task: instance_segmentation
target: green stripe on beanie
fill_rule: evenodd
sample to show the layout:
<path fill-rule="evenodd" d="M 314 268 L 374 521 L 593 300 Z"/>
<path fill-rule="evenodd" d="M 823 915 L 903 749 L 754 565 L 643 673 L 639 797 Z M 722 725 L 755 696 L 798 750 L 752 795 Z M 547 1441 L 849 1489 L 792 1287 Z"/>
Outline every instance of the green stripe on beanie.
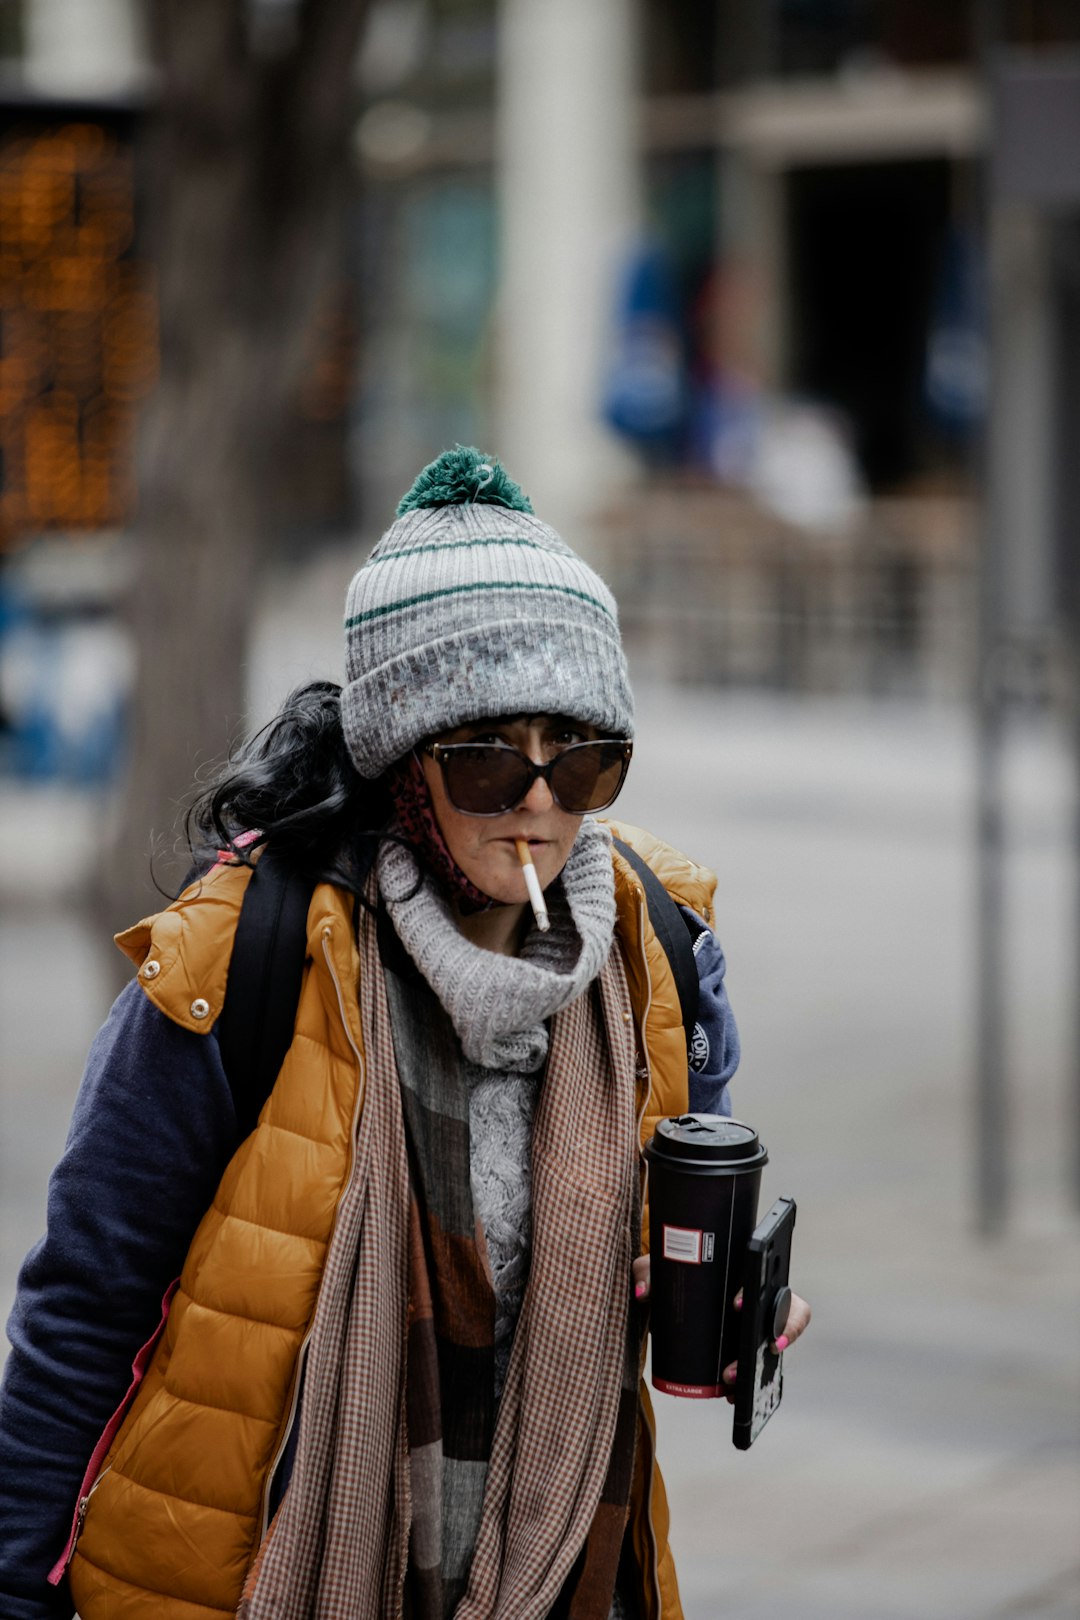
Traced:
<path fill-rule="evenodd" d="M 528 590 L 556 592 L 591 603 L 602 612 L 608 613 L 608 609 L 598 598 L 570 587 L 553 583 L 514 581 L 494 581 L 488 580 L 447 587 L 423 593 L 417 596 L 375 607 L 346 619 L 344 628 L 349 629 L 384 615 L 432 602 L 440 598 L 472 593 L 477 591 Z"/>
<path fill-rule="evenodd" d="M 434 542 L 404 549 L 400 549 L 388 555 L 380 552 L 378 547 L 369 560 L 373 566 L 396 558 L 446 550 L 452 547 L 466 545 L 478 548 L 505 545 L 538 548 L 538 542 L 522 536 L 514 536 L 501 534 L 465 541 Z"/>

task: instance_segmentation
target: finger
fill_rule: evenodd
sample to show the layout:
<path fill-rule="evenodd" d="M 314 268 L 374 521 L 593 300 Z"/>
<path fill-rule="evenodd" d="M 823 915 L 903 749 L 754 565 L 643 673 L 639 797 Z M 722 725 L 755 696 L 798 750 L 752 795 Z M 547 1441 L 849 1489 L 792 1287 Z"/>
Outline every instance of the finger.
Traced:
<path fill-rule="evenodd" d="M 634 1298 L 640 1302 L 649 1296 L 651 1280 L 651 1267 L 649 1255 L 643 1255 L 634 1260 L 632 1268 Z"/>
<path fill-rule="evenodd" d="M 734 1385 L 737 1379 L 738 1364 L 735 1362 L 726 1367 L 722 1374 L 722 1380 L 725 1385 Z"/>
<path fill-rule="evenodd" d="M 792 1346 L 806 1329 L 811 1319 L 811 1310 L 809 1304 L 798 1295 L 793 1294 L 789 1311 L 783 1334 L 777 1338 L 772 1346 L 774 1353 L 778 1354 Z"/>
<path fill-rule="evenodd" d="M 742 1309 L 743 1303 L 743 1290 L 741 1287 L 733 1300 L 733 1308 L 737 1311 Z"/>

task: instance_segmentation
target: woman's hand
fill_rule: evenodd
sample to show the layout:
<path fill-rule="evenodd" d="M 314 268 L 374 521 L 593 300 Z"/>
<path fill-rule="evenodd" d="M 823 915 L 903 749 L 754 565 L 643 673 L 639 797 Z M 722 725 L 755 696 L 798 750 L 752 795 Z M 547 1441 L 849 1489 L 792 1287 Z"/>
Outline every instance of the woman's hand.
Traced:
<path fill-rule="evenodd" d="M 811 1308 L 807 1301 L 792 1292 L 789 1312 L 784 1332 L 772 1345 L 773 1352 L 778 1354 L 789 1348 L 802 1336 L 811 1320 Z M 650 1256 L 644 1255 L 635 1259 L 632 1266 L 635 1299 L 641 1302 L 650 1295 Z M 730 1387 L 726 1397 L 729 1402 L 734 1401 L 734 1387 L 737 1376 L 737 1363 L 733 1362 L 722 1373 L 722 1381 Z M 743 1296 L 741 1288 L 733 1301 L 736 1311 L 742 1308 Z"/>
<path fill-rule="evenodd" d="M 809 1303 L 793 1292 L 788 1315 L 783 1334 L 774 1341 L 771 1347 L 775 1354 L 779 1354 L 792 1346 L 805 1330 L 811 1319 L 811 1309 Z M 733 1362 L 722 1372 L 722 1380 L 729 1388 L 725 1397 L 730 1404 L 735 1400 L 735 1386 L 738 1370 L 738 1362 Z M 741 1310 L 743 1297 L 741 1289 L 735 1297 L 734 1304 L 736 1310 Z"/>

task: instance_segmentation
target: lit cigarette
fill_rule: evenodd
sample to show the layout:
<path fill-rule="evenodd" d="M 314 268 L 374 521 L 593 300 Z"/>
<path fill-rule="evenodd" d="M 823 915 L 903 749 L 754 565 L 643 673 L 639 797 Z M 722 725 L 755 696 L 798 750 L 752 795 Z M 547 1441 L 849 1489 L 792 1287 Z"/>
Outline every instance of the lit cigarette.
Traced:
<path fill-rule="evenodd" d="M 530 901 L 539 930 L 545 932 L 549 930 L 550 922 L 535 866 L 533 862 L 527 841 L 523 838 L 517 838 L 515 844 L 522 868 Z"/>

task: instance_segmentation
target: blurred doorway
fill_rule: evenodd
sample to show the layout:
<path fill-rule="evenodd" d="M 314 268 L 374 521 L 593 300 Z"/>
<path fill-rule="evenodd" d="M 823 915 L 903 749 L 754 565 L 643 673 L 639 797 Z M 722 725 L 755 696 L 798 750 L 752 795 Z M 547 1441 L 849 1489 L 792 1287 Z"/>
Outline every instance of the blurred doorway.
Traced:
<path fill-rule="evenodd" d="M 787 178 L 789 206 L 789 285 L 798 289 L 791 316 L 790 383 L 796 392 L 836 405 L 851 422 L 858 459 L 871 490 L 893 487 L 924 470 L 943 453 L 926 416 L 924 382 L 929 333 L 946 265 L 950 229 L 952 165 L 944 160 L 846 164 L 790 169 Z"/>

